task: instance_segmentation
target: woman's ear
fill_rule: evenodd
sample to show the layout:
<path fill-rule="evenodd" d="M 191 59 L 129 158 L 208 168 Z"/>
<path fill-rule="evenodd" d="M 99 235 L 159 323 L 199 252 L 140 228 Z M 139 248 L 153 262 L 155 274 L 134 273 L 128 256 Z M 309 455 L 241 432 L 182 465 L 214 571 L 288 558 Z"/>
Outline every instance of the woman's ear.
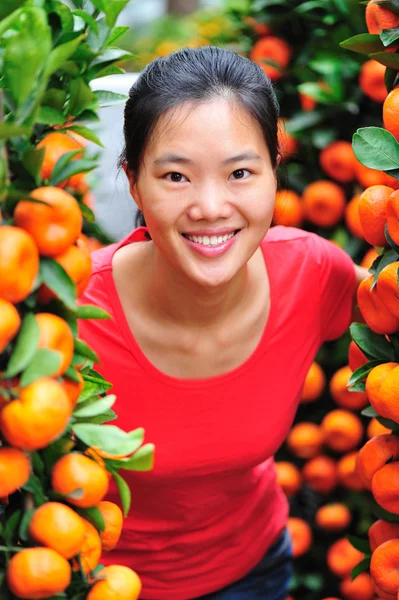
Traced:
<path fill-rule="evenodd" d="M 139 201 L 139 195 L 137 189 L 137 179 L 136 174 L 128 167 L 127 160 L 121 165 L 126 175 L 129 182 L 129 190 L 132 197 L 137 206 L 141 211 L 141 207 Z"/>

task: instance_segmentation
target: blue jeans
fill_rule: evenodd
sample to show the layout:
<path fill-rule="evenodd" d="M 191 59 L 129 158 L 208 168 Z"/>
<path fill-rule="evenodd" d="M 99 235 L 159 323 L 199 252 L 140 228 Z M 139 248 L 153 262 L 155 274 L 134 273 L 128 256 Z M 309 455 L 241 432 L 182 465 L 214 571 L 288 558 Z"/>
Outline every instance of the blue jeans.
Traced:
<path fill-rule="evenodd" d="M 290 536 L 286 528 L 277 540 L 269 549 L 265 555 L 257 565 L 243 578 L 216 592 L 199 597 L 197 600 L 286 600 L 288 593 L 288 588 L 292 572 L 292 549 Z"/>

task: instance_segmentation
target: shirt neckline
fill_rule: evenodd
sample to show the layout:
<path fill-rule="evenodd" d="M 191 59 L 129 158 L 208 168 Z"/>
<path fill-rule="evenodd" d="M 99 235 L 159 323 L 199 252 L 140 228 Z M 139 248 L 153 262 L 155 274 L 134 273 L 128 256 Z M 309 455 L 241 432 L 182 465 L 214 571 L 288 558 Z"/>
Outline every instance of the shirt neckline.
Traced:
<path fill-rule="evenodd" d="M 119 248 L 137 241 L 148 241 L 147 232 L 147 227 L 139 227 L 115 245 L 108 257 L 109 264 L 105 274 L 107 278 L 107 289 L 113 310 L 116 322 L 127 346 L 141 366 L 150 376 L 175 387 L 184 388 L 193 388 L 206 387 L 225 382 L 240 375 L 254 364 L 263 351 L 267 341 L 271 336 L 274 327 L 276 308 L 275 280 L 266 249 L 268 245 L 263 241 L 260 246 L 262 252 L 269 281 L 270 299 L 269 314 L 261 338 L 252 354 L 242 363 L 236 367 L 224 373 L 206 378 L 195 379 L 191 378 L 180 378 L 171 376 L 158 369 L 146 356 L 137 342 L 130 328 L 120 300 L 113 276 L 112 269 L 112 260 L 115 253 Z"/>

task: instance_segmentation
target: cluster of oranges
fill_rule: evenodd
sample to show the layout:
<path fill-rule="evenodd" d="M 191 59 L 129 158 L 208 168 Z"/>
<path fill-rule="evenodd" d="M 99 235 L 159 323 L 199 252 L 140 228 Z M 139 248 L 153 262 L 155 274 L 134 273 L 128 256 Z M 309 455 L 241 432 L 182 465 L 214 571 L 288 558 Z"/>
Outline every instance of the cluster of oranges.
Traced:
<path fill-rule="evenodd" d="M 32 191 L 30 197 L 19 201 L 11 215 L 5 215 L 0 227 L 0 348 L 3 371 L 0 375 L 0 505 L 13 507 L 13 495 L 32 480 L 38 481 L 35 473 L 39 453 L 55 442 L 60 443 L 55 459 L 43 461 L 42 470 L 48 481 L 41 503 L 32 492 L 31 484 L 23 493 L 29 507 L 27 526 L 27 544 L 22 543 L 17 535 L 6 564 L 6 578 L 8 589 L 20 599 L 45 599 L 65 592 L 73 580 L 73 571 L 79 571 L 87 584 L 87 600 L 134 600 L 140 596 L 141 582 L 136 572 L 123 566 L 98 567 L 102 552 L 112 550 L 116 545 L 122 532 L 123 514 L 116 504 L 103 500 L 108 491 L 110 474 L 107 470 L 103 459 L 108 457 L 98 449 L 77 449 L 68 428 L 74 410 L 84 386 L 84 378 L 80 370 L 83 365 L 76 362 L 74 333 L 66 320 L 51 311 L 51 302 L 58 292 L 44 285 L 39 278 L 41 261 L 51 259 L 61 265 L 74 284 L 77 297 L 83 292 L 89 280 L 91 268 L 90 250 L 82 233 L 82 211 L 78 201 L 66 188 L 81 195 L 88 193 L 83 174 L 78 174 L 55 186 L 45 185 Z M 19 373 L 7 376 L 7 364 L 25 316 L 35 305 L 32 315 L 38 335 L 37 349 L 51 351 L 58 359 L 58 365 L 50 375 L 23 382 Z M 82 144 L 64 133 L 52 132 L 36 146 L 45 149 L 41 175 L 44 184 L 50 178 L 57 160 L 67 152 L 82 149 Z"/>

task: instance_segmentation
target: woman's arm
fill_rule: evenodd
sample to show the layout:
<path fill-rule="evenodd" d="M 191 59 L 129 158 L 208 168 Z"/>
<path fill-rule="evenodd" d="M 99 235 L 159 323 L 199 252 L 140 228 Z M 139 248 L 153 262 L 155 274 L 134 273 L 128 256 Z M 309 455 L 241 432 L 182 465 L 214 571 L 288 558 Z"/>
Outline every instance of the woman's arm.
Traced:
<path fill-rule="evenodd" d="M 363 323 L 365 322 L 357 306 L 357 290 L 358 286 L 362 280 L 367 279 L 370 275 L 369 271 L 365 268 L 354 264 L 354 267 L 356 275 L 356 285 L 355 292 L 353 296 L 353 306 L 352 313 L 351 322 L 359 322 Z"/>

